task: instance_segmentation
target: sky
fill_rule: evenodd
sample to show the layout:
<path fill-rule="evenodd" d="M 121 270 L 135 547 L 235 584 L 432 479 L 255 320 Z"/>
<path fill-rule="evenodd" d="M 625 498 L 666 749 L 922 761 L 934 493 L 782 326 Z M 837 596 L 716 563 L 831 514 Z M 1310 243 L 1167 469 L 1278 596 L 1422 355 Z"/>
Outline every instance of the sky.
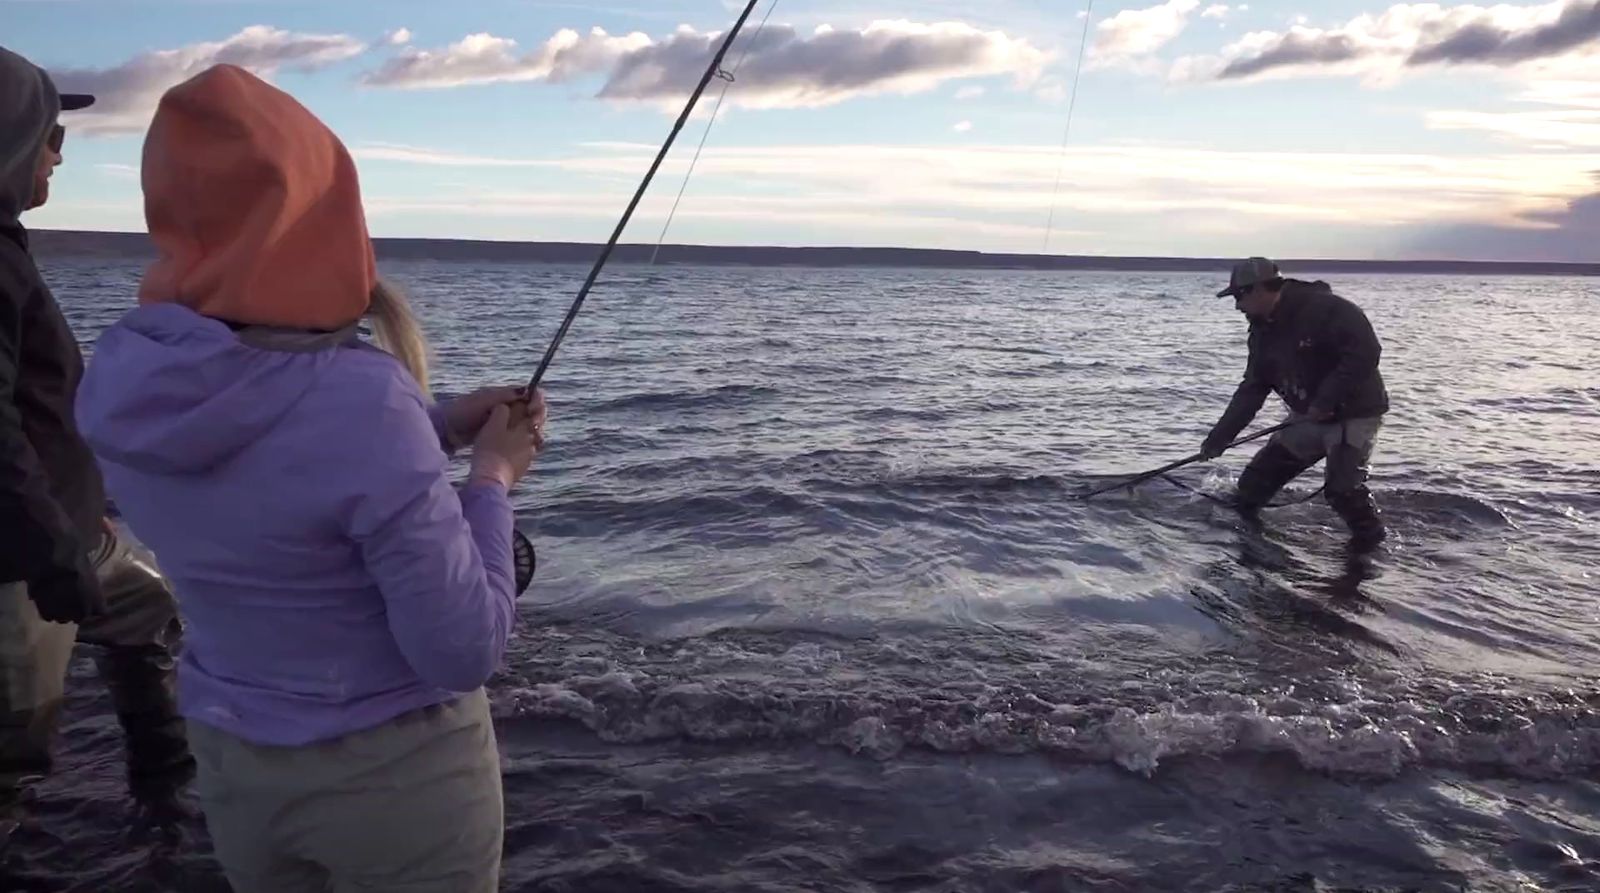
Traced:
<path fill-rule="evenodd" d="M 1103 255 L 1600 261 L 1600 1 L 1387 4 L 1379 0 L 1132 0 L 760 0 L 724 63 L 731 78 L 713 80 L 632 219 L 624 241 L 655 243 L 681 190 L 666 241 L 697 244 L 895 246 Z M 48 69 L 62 89 L 95 92 L 96 107 L 63 116 L 69 134 L 49 205 L 27 219 L 36 228 L 143 230 L 138 168 L 144 131 L 163 91 L 219 61 L 243 65 L 291 93 L 332 127 L 355 155 L 374 236 L 602 242 L 611 232 L 720 41 L 745 5 L 731 0 L 383 0 L 0 0 L 1 43 Z"/>

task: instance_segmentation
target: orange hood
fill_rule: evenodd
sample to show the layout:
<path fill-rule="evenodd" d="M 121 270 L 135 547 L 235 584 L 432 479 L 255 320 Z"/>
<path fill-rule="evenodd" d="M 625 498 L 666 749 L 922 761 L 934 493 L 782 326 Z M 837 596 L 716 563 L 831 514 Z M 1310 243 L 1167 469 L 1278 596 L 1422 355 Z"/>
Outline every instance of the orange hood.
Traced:
<path fill-rule="evenodd" d="M 139 291 L 140 303 L 179 303 L 207 316 L 235 323 L 330 331 L 347 326 L 365 314 L 375 278 L 374 255 L 366 227 L 355 166 L 346 148 L 322 122 L 293 98 L 235 65 L 217 65 L 165 93 L 144 143 L 142 177 L 147 225 L 160 257 L 147 271 Z"/>

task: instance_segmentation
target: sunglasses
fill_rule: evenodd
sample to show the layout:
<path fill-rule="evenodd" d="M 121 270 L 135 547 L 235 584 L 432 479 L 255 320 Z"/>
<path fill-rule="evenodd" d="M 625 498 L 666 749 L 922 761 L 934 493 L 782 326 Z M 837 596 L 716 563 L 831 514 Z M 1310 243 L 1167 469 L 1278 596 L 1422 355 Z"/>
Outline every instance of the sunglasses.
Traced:
<path fill-rule="evenodd" d="M 60 153 L 64 142 L 65 132 L 65 127 L 57 123 L 53 127 L 47 139 L 47 144 L 53 153 Z"/>

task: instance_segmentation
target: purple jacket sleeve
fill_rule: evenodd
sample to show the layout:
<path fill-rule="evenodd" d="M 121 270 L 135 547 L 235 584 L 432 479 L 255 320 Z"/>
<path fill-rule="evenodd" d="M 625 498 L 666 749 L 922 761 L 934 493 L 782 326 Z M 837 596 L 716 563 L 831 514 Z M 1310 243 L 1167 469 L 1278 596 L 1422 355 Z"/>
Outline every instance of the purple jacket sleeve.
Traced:
<path fill-rule="evenodd" d="M 515 586 L 512 547 L 513 512 L 505 489 L 494 483 L 472 483 L 458 493 L 447 480 L 447 462 L 432 420 L 418 396 L 396 390 L 385 400 L 367 445 L 378 444 L 353 482 L 358 488 L 348 529 L 386 603 L 389 627 L 409 664 L 428 683 L 450 691 L 472 691 L 485 683 L 499 665 L 515 618 Z"/>
<path fill-rule="evenodd" d="M 438 439 L 439 444 L 447 456 L 453 455 L 458 447 L 452 442 L 447 430 L 444 415 L 444 403 L 433 403 L 427 406 L 427 415 Z"/>

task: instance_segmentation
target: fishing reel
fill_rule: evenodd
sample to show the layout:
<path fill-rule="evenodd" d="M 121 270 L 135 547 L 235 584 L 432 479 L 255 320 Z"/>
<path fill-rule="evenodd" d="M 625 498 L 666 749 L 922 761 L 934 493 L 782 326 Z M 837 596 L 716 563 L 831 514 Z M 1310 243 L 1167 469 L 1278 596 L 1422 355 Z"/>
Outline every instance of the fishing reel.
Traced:
<path fill-rule="evenodd" d="M 514 572 L 517 595 L 523 594 L 531 583 L 537 567 L 537 557 L 533 544 L 520 530 L 514 527 L 512 536 L 513 542 Z"/>

